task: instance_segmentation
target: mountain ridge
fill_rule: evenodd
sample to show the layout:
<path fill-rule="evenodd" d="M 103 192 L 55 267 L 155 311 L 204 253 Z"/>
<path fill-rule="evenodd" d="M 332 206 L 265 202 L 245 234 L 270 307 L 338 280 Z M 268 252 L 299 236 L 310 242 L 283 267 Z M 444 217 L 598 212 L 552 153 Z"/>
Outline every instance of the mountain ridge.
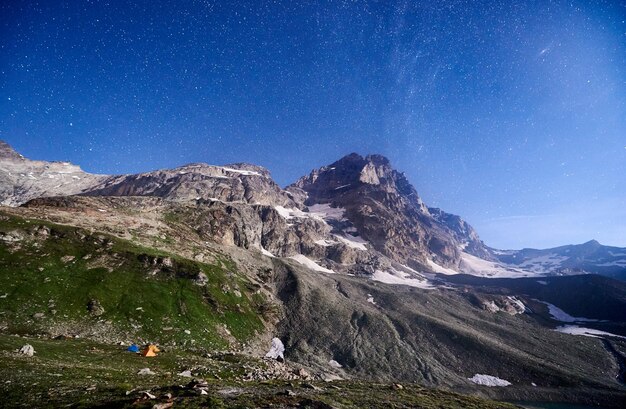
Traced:
<path fill-rule="evenodd" d="M 567 245 L 552 249 L 497 250 L 484 244 L 475 229 L 460 217 L 426 205 L 405 175 L 392 167 L 389 159 L 379 154 L 365 155 L 351 153 L 328 165 L 314 170 L 283 189 L 274 182 L 268 169 L 248 163 L 235 163 L 221 166 L 204 163 L 191 163 L 171 169 L 162 169 L 136 174 L 108 176 L 90 174 L 67 162 L 32 161 L 22 156 L 5 142 L 0 142 L 0 203 L 11 206 L 22 205 L 32 199 L 50 196 L 145 196 L 185 202 L 202 201 L 225 208 L 219 212 L 237 210 L 230 218 L 232 222 L 227 229 L 235 229 L 234 233 L 223 236 L 226 243 L 256 247 L 284 257 L 303 255 L 324 269 L 373 275 L 378 271 L 390 280 L 417 279 L 425 282 L 425 277 L 412 271 L 443 274 L 465 273 L 493 277 L 598 273 L 626 279 L 626 249 L 601 245 L 593 240 L 581 245 Z M 214 227 L 218 216 L 214 210 L 210 218 Z M 220 229 L 213 227 L 209 235 L 213 238 Z M 253 225 L 264 225 L 260 232 L 254 232 Z M 344 268 L 348 264 L 357 262 L 358 268 Z M 267 205 L 268 209 L 253 209 L 258 205 Z"/>

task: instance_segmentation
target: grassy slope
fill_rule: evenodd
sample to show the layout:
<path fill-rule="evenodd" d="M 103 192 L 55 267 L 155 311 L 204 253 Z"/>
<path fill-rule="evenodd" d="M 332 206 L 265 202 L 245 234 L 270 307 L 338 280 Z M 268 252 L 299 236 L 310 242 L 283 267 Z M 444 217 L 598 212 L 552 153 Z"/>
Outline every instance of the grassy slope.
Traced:
<path fill-rule="evenodd" d="M 136 246 L 129 242 L 100 234 L 93 234 L 76 228 L 11 217 L 1 217 L 0 233 L 21 237 L 17 242 L 0 241 L 0 297 L 0 319 L 11 333 L 35 334 L 50 331 L 67 335 L 98 333 L 120 340 L 148 340 L 165 344 L 195 344 L 213 349 L 228 348 L 228 339 L 234 340 L 219 327 L 225 326 L 238 341 L 244 342 L 264 327 L 258 312 L 264 300 L 259 294 L 253 294 L 247 281 L 233 270 L 232 265 L 225 260 L 212 265 L 195 262 Z M 106 311 L 99 317 L 91 316 L 86 305 L 95 298 Z M 208 277 L 208 283 L 202 286 L 193 283 L 201 272 Z M 43 319 L 32 318 L 35 313 L 44 313 Z"/>

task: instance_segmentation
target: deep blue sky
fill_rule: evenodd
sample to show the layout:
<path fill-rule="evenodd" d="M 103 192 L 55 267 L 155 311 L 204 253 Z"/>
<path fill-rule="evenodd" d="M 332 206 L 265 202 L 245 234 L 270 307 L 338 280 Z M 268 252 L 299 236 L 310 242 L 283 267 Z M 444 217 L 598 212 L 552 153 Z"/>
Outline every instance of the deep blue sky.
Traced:
<path fill-rule="evenodd" d="M 29 158 L 72 161 L 90 172 L 109 173 L 137 172 L 201 161 L 217 164 L 244 161 L 266 166 L 281 185 L 351 152 L 384 154 L 408 176 L 426 203 L 460 215 L 473 224 L 487 244 L 501 248 L 544 247 L 595 240 L 626 247 L 626 9 L 624 1 L 258 1 L 11 1 L 0 3 L 0 136 Z"/>

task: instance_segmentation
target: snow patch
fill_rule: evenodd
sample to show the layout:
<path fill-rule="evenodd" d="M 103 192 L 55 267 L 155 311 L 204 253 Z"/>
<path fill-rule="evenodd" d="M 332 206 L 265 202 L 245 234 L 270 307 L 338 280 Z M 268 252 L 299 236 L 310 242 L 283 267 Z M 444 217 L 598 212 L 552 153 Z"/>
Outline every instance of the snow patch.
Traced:
<path fill-rule="evenodd" d="M 310 218 L 316 216 L 309 213 L 304 212 L 298 209 L 290 208 L 286 208 L 282 206 L 274 206 L 275 210 L 284 218 L 288 220 L 295 218 Z"/>
<path fill-rule="evenodd" d="M 339 241 L 345 244 L 349 247 L 360 250 L 365 251 L 368 249 L 365 245 L 367 242 L 359 236 L 355 236 L 346 233 L 346 236 L 344 237 L 338 235 L 334 235 Z"/>
<path fill-rule="evenodd" d="M 331 359 L 328 363 L 331 367 L 336 368 L 342 368 L 342 365 L 335 360 Z"/>
<path fill-rule="evenodd" d="M 369 303 L 376 305 L 377 305 L 375 301 L 374 300 L 373 296 L 371 294 L 367 294 L 367 298 L 368 297 L 366 301 Z"/>
<path fill-rule="evenodd" d="M 476 374 L 471 378 L 467 379 L 476 384 L 491 387 L 506 387 L 512 384 L 508 381 L 494 376 L 482 374 Z"/>
<path fill-rule="evenodd" d="M 520 268 L 527 269 L 534 272 L 539 273 L 545 273 L 550 271 L 561 266 L 562 262 L 568 259 L 568 257 L 561 256 L 557 254 L 552 253 L 532 258 L 525 260 L 519 265 Z"/>
<path fill-rule="evenodd" d="M 279 360 L 284 361 L 284 353 L 285 349 L 284 345 L 280 339 L 276 337 L 272 339 L 271 344 L 270 350 L 266 353 L 265 357 L 267 358 Z"/>
<path fill-rule="evenodd" d="M 405 285 L 418 288 L 427 289 L 431 289 L 436 288 L 427 280 L 420 280 L 416 278 L 411 278 L 411 275 L 406 273 L 400 272 L 392 268 L 392 272 L 389 272 L 378 270 L 375 271 L 371 278 L 372 280 L 389 284 L 400 285 Z"/>
<path fill-rule="evenodd" d="M 556 328 L 555 331 L 572 335 L 587 336 L 589 337 L 600 338 L 603 336 L 608 336 L 626 339 L 626 337 L 599 330 L 588 328 L 580 327 L 576 325 L 564 325 Z"/>
<path fill-rule="evenodd" d="M 433 260 L 429 259 L 428 262 L 429 265 L 435 273 L 438 273 L 448 275 L 454 275 L 459 274 L 459 272 L 445 267 L 441 266 L 433 261 Z"/>
<path fill-rule="evenodd" d="M 616 261 L 602 263 L 596 264 L 596 266 L 605 267 L 610 267 L 614 266 L 621 267 L 626 267 L 626 260 L 614 260 Z"/>
<path fill-rule="evenodd" d="M 246 176 L 262 176 L 262 174 L 258 172 L 245 170 L 231 168 L 225 167 L 216 166 L 216 167 L 225 171 L 228 172 L 240 174 Z"/>
<path fill-rule="evenodd" d="M 578 322 L 597 322 L 601 320 L 578 317 L 575 317 L 568 314 L 559 308 L 552 304 L 548 303 L 544 301 L 540 301 L 548 306 L 550 315 L 555 319 L 562 322 L 571 322 L 569 323 Z"/>
<path fill-rule="evenodd" d="M 275 256 L 270 252 L 262 247 L 261 246 L 261 250 L 260 248 L 262 254 L 269 257 L 275 258 Z"/>
<path fill-rule="evenodd" d="M 523 302 L 516 297 L 512 296 L 507 296 L 508 299 L 518 307 L 521 312 L 519 313 L 527 312 L 525 311 L 529 310 Z"/>
<path fill-rule="evenodd" d="M 335 274 L 335 272 L 334 271 L 323 267 L 317 264 L 316 262 L 301 254 L 300 254 L 293 256 L 289 257 L 289 258 L 294 260 L 312 270 L 331 274 Z"/>
<path fill-rule="evenodd" d="M 282 206 L 274 206 L 275 210 L 279 213 L 279 215 L 288 220 L 292 218 L 290 209 L 288 209 Z"/>
<path fill-rule="evenodd" d="M 312 216 L 316 216 L 322 219 L 327 220 L 333 220 L 342 221 L 346 220 L 344 216 L 345 210 L 344 208 L 336 207 L 338 208 L 331 207 L 330 203 L 323 204 L 316 204 L 308 207 L 310 212 Z"/>

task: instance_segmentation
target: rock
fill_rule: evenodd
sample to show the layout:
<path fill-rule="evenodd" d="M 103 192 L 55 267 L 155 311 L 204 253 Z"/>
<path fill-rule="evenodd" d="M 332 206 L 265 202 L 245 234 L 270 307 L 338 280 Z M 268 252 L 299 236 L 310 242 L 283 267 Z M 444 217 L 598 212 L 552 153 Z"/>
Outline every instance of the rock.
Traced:
<path fill-rule="evenodd" d="M 209 280 L 206 274 L 202 272 L 200 272 L 194 281 L 195 284 L 201 286 L 203 286 L 207 284 Z"/>
<path fill-rule="evenodd" d="M 65 255 L 67 256 L 63 256 L 61 259 L 62 262 L 67 264 L 75 259 L 75 256 L 69 255 Z"/>
<path fill-rule="evenodd" d="M 87 308 L 89 312 L 92 316 L 101 316 L 105 311 L 98 300 L 97 299 L 93 299 L 88 302 L 87 307 Z"/>
<path fill-rule="evenodd" d="M 308 379 L 312 376 L 311 375 L 306 369 L 302 368 L 301 368 L 296 371 L 296 374 L 300 377 L 304 379 Z"/>
<path fill-rule="evenodd" d="M 336 368 L 341 368 L 343 367 L 340 363 L 335 360 L 331 359 L 328 363 L 331 367 Z"/>
<path fill-rule="evenodd" d="M 296 396 L 296 393 L 293 391 L 288 389 L 277 393 L 276 394 L 276 395 L 283 396 Z"/>
<path fill-rule="evenodd" d="M 156 396 L 152 394 L 148 391 L 142 391 L 141 393 L 143 398 L 151 399 L 156 399 Z"/>
<path fill-rule="evenodd" d="M 333 374 L 327 374 L 326 376 L 325 374 L 324 381 L 327 382 L 331 382 L 335 381 L 344 380 L 341 377 Z"/>
<path fill-rule="evenodd" d="M 285 349 L 284 345 L 280 339 L 275 337 L 271 342 L 271 347 L 265 356 L 265 357 L 278 360 L 278 361 L 283 362 L 284 360 L 284 353 Z"/>
<path fill-rule="evenodd" d="M 184 329 L 184 333 L 188 335 L 192 334 L 191 333 L 191 331 L 186 329 L 185 331 Z"/>
<path fill-rule="evenodd" d="M 155 375 L 157 374 L 148 368 L 143 368 L 136 373 L 139 375 Z"/>
<path fill-rule="evenodd" d="M 203 379 L 195 378 L 187 384 L 187 388 L 197 389 L 206 388 L 208 387 L 208 383 Z"/>
<path fill-rule="evenodd" d="M 32 357 L 35 353 L 34 347 L 29 344 L 26 344 L 20 348 L 19 353 L 27 356 Z"/>
<path fill-rule="evenodd" d="M 41 312 L 39 312 L 32 315 L 32 317 L 36 319 L 43 319 L 45 316 L 45 314 Z"/>
<path fill-rule="evenodd" d="M 191 378 L 193 376 L 191 372 L 191 370 L 186 370 L 179 373 L 178 372 L 178 376 L 184 377 L 188 377 Z"/>
<path fill-rule="evenodd" d="M 162 402 L 164 403 L 160 403 L 153 405 L 152 409 L 168 409 L 172 407 L 174 403 L 172 402 Z"/>
<path fill-rule="evenodd" d="M 404 389 L 402 385 L 400 384 L 393 384 L 392 387 L 394 390 L 402 390 Z"/>
<path fill-rule="evenodd" d="M 322 389 L 310 383 L 303 383 L 302 382 L 301 387 L 308 389 L 311 389 L 317 391 L 321 391 Z"/>

